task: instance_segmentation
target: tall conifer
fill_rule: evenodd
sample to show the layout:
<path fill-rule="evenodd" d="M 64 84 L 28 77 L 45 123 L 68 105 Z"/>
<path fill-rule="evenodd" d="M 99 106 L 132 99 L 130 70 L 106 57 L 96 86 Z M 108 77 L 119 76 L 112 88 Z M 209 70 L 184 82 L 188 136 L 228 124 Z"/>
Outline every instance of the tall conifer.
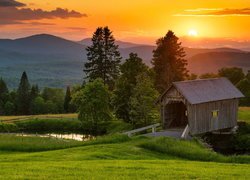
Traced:
<path fill-rule="evenodd" d="M 186 69 L 187 61 L 184 57 L 185 57 L 185 53 L 183 48 L 178 40 L 179 40 L 172 31 L 168 31 L 168 32 L 164 37 L 157 40 L 156 45 L 157 43 L 157 47 L 153 52 L 153 58 L 152 60 L 153 68 L 155 72 L 155 85 L 158 91 L 161 93 L 167 88 L 171 85 L 172 82 L 177 81 L 183 80 L 187 77 L 188 73 L 188 70 Z"/>
<path fill-rule="evenodd" d="M 86 48 L 88 61 L 85 65 L 84 71 L 86 74 L 89 81 L 92 81 L 98 78 L 102 79 L 104 83 L 108 85 L 111 90 L 114 86 L 114 83 L 119 74 L 119 64 L 121 60 L 121 58 L 120 54 L 118 50 L 118 45 L 115 44 L 115 40 L 111 32 L 108 27 L 98 27 L 93 35 L 92 40 L 92 45 Z"/>
<path fill-rule="evenodd" d="M 24 71 L 21 78 L 19 86 L 17 92 L 17 108 L 18 114 L 26 115 L 30 113 L 30 86 L 28 78 L 26 72 Z"/>

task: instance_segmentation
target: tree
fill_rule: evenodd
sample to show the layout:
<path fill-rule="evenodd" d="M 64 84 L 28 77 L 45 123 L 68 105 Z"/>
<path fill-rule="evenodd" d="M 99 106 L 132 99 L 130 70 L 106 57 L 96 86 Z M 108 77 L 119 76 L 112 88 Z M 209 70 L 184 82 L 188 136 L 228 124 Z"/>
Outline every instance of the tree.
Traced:
<path fill-rule="evenodd" d="M 78 115 L 79 119 L 83 122 L 84 133 L 88 133 L 96 135 L 101 134 L 105 132 L 104 126 L 105 122 L 107 122 L 111 120 L 112 116 L 111 117 L 110 105 L 109 100 L 110 102 L 110 92 L 108 91 L 108 87 L 104 84 L 102 79 L 97 79 L 85 85 L 85 87 L 74 95 L 72 100 L 78 105 L 78 109 L 79 113 Z"/>
<path fill-rule="evenodd" d="M 148 71 L 148 67 L 143 63 L 142 59 L 138 57 L 138 55 L 134 53 L 130 53 L 129 58 L 122 64 L 120 68 L 121 70 L 121 75 L 119 79 L 118 79 L 116 83 L 116 87 L 114 91 L 113 103 L 115 110 L 115 111 L 117 117 L 122 119 L 126 122 L 131 122 L 131 120 L 129 112 L 129 101 L 132 95 L 132 91 L 133 89 L 136 85 L 136 78 L 139 74 L 144 73 Z"/>
<path fill-rule="evenodd" d="M 242 80 L 238 83 L 237 84 L 237 88 L 243 93 L 245 97 L 241 99 L 240 100 L 240 105 L 245 106 L 249 106 L 250 104 L 250 80 L 246 78 Z"/>
<path fill-rule="evenodd" d="M 206 79 L 213 78 L 217 78 L 220 76 L 218 74 L 210 73 L 206 73 L 202 74 L 198 77 L 201 79 Z"/>
<path fill-rule="evenodd" d="M 31 89 L 30 96 L 32 100 L 39 96 L 39 89 L 38 85 L 32 85 Z"/>
<path fill-rule="evenodd" d="M 158 91 L 161 93 L 167 88 L 171 85 L 172 82 L 177 81 L 183 80 L 187 77 L 188 73 L 187 68 L 186 70 L 187 60 L 183 58 L 185 57 L 185 53 L 183 47 L 181 47 L 181 43 L 177 41 L 179 40 L 178 39 L 172 31 L 168 31 L 168 32 L 165 36 L 165 37 L 158 39 L 156 43 L 157 44 L 157 48 L 153 51 L 153 58 L 152 60 L 153 68 L 155 72 L 155 85 Z"/>
<path fill-rule="evenodd" d="M 43 89 L 42 96 L 43 98 L 48 105 L 50 113 L 62 113 L 64 108 L 64 93 L 63 89 L 55 88 L 50 88 L 46 87 Z M 51 104 L 52 102 L 53 104 L 53 105 Z M 47 102 L 50 101 L 49 103 Z M 51 111 L 54 110 L 53 112 Z"/>
<path fill-rule="evenodd" d="M 64 111 L 67 113 L 71 112 L 70 102 L 71 100 L 71 91 L 69 86 L 67 86 L 67 88 L 64 100 Z"/>
<path fill-rule="evenodd" d="M 111 32 L 108 27 L 98 27 L 93 35 L 92 40 L 92 45 L 86 48 L 88 61 L 89 62 L 85 63 L 85 67 L 84 71 L 86 74 L 89 81 L 92 81 L 98 78 L 104 79 L 103 80 L 104 84 L 107 84 L 111 90 L 113 88 L 115 80 L 118 77 L 119 73 L 119 64 L 121 60 L 121 58 L 120 54 L 118 50 L 118 45 L 115 45 L 115 40 Z"/>
<path fill-rule="evenodd" d="M 243 72 L 242 68 L 234 67 L 230 68 L 222 68 L 218 70 L 218 74 L 219 76 L 228 78 L 231 82 L 235 85 L 239 82 L 245 78 L 244 72 Z"/>
<path fill-rule="evenodd" d="M 43 114 L 47 112 L 47 108 L 46 104 L 44 100 L 41 96 L 36 97 L 34 100 L 33 100 L 31 104 L 32 104 L 31 108 L 32 114 Z"/>
<path fill-rule="evenodd" d="M 246 75 L 246 77 L 250 82 L 250 71 L 249 69 Z"/>
<path fill-rule="evenodd" d="M 24 71 L 21 78 L 19 86 L 17 92 L 17 108 L 18 114 L 24 115 L 28 115 L 30 112 L 30 86 L 26 72 Z"/>
<path fill-rule="evenodd" d="M 4 109 L 5 115 L 14 115 L 15 113 L 15 106 L 12 102 L 8 101 L 7 101 L 4 106 Z"/>
<path fill-rule="evenodd" d="M 198 75 L 193 73 L 192 73 L 188 75 L 187 80 L 196 80 L 198 77 Z"/>
<path fill-rule="evenodd" d="M 8 90 L 7 86 L 5 82 L 1 77 L 0 79 L 0 114 L 2 115 L 6 113 L 4 111 L 5 107 L 4 109 L 5 104 L 8 100 L 9 91 Z"/>
<path fill-rule="evenodd" d="M 152 81 L 148 75 L 144 73 L 145 74 L 138 75 L 137 78 L 137 82 L 135 88 L 133 89 L 132 96 L 130 99 L 130 114 L 132 121 L 133 126 L 135 127 L 139 127 L 148 125 L 157 122 L 159 119 L 159 113 L 154 103 L 157 98 L 159 95 L 158 91 L 155 89 Z"/>

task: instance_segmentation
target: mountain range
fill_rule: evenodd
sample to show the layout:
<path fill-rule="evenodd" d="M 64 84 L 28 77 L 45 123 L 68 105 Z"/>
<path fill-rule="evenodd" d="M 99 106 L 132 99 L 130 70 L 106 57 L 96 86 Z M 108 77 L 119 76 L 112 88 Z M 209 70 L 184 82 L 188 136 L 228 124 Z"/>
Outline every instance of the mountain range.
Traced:
<path fill-rule="evenodd" d="M 41 87 L 47 86 L 64 88 L 68 85 L 72 85 L 83 81 L 84 75 L 83 70 L 84 64 L 87 60 L 85 48 L 91 44 L 91 39 L 89 38 L 76 42 L 51 35 L 45 34 L 38 34 L 40 35 L 29 36 L 29 37 L 12 40 L 8 39 L 0 39 L 0 75 L 8 84 L 9 88 L 17 88 L 22 71 L 27 71 L 31 84 L 37 84 Z M 192 48 L 184 48 L 187 56 L 186 57 L 188 61 L 188 68 L 190 72 L 199 74 L 209 72 L 215 72 L 222 67 L 229 67 L 233 66 L 242 67 L 246 72 L 250 67 L 250 53 L 239 49 L 225 48 L 208 49 Z M 116 41 L 119 46 L 119 49 L 123 60 L 127 58 L 131 52 L 137 53 L 144 61 L 147 65 L 151 66 L 152 52 L 156 46 L 131 43 L 130 42 Z"/>

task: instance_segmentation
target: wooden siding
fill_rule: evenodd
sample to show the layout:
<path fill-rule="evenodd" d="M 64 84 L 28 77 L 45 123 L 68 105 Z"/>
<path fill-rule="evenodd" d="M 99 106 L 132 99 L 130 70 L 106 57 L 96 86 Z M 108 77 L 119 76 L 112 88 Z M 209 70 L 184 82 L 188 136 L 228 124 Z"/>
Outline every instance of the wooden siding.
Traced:
<path fill-rule="evenodd" d="M 216 130 L 228 128 L 231 128 L 237 125 L 238 100 L 239 99 L 231 99 L 229 100 L 225 100 L 217 101 L 191 105 L 191 104 L 187 105 L 188 117 L 189 125 L 191 134 L 199 134 Z M 215 109 L 219 111 L 218 116 L 218 118 L 213 118 L 212 113 Z"/>

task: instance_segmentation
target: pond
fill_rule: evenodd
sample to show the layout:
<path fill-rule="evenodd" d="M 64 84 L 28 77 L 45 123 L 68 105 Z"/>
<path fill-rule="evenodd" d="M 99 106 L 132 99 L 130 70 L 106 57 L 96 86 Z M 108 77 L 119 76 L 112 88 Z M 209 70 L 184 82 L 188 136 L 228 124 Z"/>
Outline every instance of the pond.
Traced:
<path fill-rule="evenodd" d="M 48 134 L 35 134 L 19 133 L 7 133 L 10 134 L 18 136 L 31 137 L 49 137 L 54 138 L 67 139 L 81 141 L 88 141 L 94 139 L 95 139 L 95 137 L 90 135 L 74 134 L 54 134 L 56 133 Z"/>

